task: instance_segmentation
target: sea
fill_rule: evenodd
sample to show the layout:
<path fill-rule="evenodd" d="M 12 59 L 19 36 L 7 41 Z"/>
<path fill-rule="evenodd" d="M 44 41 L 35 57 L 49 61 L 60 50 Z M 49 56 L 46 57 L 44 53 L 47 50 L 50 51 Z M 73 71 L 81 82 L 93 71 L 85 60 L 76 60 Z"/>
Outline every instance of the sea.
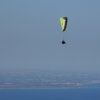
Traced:
<path fill-rule="evenodd" d="M 64 88 L 60 89 L 59 88 L 57 89 L 0 89 L 0 100 L 100 100 L 100 84 L 93 84 L 91 85 L 90 83 L 90 88 L 89 86 L 88 88 L 89 84 L 86 85 L 86 83 L 83 87 L 79 88 L 66 88 L 62 89 Z"/>

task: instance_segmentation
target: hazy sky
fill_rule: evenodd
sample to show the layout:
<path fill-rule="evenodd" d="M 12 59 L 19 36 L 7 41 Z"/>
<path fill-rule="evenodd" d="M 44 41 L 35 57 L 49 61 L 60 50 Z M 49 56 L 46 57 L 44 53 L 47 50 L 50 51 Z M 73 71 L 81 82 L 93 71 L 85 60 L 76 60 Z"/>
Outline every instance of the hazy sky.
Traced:
<path fill-rule="evenodd" d="M 100 71 L 100 0 L 38 0 L 0 0 L 0 68 L 28 68 L 43 69 L 72 70 L 96 70 Z M 65 32 L 64 31 L 65 36 L 65 40 L 67 43 L 66 45 L 62 45 L 61 42 L 63 39 L 63 34 L 61 30 L 59 22 L 59 18 L 67 15 L 68 19 L 68 26 Z"/>

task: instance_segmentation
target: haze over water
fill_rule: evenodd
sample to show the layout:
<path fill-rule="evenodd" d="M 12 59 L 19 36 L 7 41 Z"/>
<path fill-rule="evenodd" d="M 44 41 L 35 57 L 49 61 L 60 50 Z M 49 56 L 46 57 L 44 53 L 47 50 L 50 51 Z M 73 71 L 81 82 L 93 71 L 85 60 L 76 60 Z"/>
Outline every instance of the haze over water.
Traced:
<path fill-rule="evenodd" d="M 31 0 L 16 0 L 18 1 L 13 0 L 7 1 L 9 0 L 1 0 L 0 3 L 0 16 L 1 14 L 0 21 L 0 67 L 3 68 L 32 68 L 50 70 L 71 70 L 75 71 L 79 70 L 84 71 L 91 71 L 91 72 L 100 70 L 100 55 L 99 50 L 100 52 L 100 45 L 99 47 L 100 41 L 100 27 L 99 29 L 100 23 L 100 16 L 99 12 L 100 6 L 99 7 L 100 2 L 99 0 L 93 1 L 81 0 L 71 1 L 73 0 L 53 1 L 49 1 L 41 0 L 43 1 Z M 65 32 L 63 33 L 62 32 L 60 27 L 59 18 L 64 16 L 69 18 L 68 19 L 68 26 Z M 61 42 L 63 38 L 63 34 L 65 40 L 67 44 L 62 46 Z"/>

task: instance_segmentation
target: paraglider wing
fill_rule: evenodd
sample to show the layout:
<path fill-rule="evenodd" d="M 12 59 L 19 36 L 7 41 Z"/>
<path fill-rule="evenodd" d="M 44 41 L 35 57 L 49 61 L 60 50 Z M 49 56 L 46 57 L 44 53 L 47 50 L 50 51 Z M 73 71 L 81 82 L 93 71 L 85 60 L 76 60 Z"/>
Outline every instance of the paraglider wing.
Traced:
<path fill-rule="evenodd" d="M 63 32 L 66 30 L 68 19 L 67 17 L 61 17 L 60 20 L 60 25 Z"/>

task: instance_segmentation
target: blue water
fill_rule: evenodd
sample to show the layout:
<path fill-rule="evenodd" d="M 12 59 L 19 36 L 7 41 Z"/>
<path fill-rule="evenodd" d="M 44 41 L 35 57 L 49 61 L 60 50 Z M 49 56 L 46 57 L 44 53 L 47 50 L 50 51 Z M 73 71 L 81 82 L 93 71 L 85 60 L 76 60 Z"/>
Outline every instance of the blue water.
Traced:
<path fill-rule="evenodd" d="M 75 88 L 73 89 L 0 89 L 0 100 L 100 100 L 100 88 Z"/>

